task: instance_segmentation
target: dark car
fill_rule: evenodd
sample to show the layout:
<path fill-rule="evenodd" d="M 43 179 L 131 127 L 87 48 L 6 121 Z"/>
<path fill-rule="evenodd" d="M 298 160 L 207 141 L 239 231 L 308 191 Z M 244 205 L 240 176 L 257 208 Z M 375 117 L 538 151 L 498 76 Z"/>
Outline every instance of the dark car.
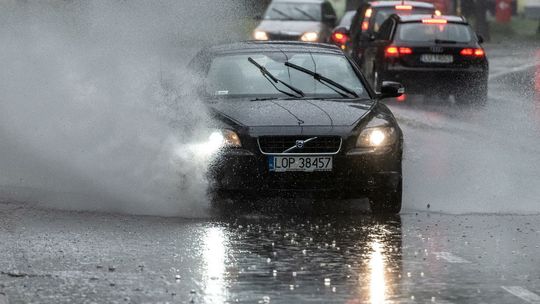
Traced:
<path fill-rule="evenodd" d="M 331 42 L 341 48 L 345 53 L 349 53 L 350 48 L 347 46 L 351 45 L 348 43 L 350 39 L 350 26 L 352 22 L 352 19 L 356 13 L 356 11 L 346 11 L 342 18 L 341 18 L 339 23 L 334 29 L 331 36 L 330 41 Z"/>
<path fill-rule="evenodd" d="M 382 85 L 382 94 L 375 94 L 351 60 L 337 47 L 327 44 L 315 44 L 296 42 L 258 42 L 254 41 L 214 47 L 200 52 L 189 65 L 204 80 L 200 93 L 216 119 L 215 131 L 210 134 L 209 147 L 221 147 L 211 168 L 212 191 L 217 197 L 272 196 L 288 195 L 315 198 L 349 199 L 368 197 L 375 212 L 398 213 L 401 207 L 403 134 L 392 113 L 379 99 L 402 94 L 403 87 L 399 84 L 388 82 Z"/>
<path fill-rule="evenodd" d="M 353 58 L 360 64 L 360 60 L 367 45 L 378 32 L 382 24 L 387 18 L 393 14 L 405 15 L 420 14 L 440 15 L 440 12 L 436 10 L 435 6 L 431 3 L 412 1 L 375 1 L 366 3 L 358 8 L 354 17 L 353 16 L 350 32 L 350 46 Z"/>
<path fill-rule="evenodd" d="M 253 39 L 258 40 L 277 40 L 315 42 L 328 42 L 333 29 L 337 20 L 335 11 L 331 3 L 326 0 L 273 0 L 267 9 L 260 23 L 253 33 Z"/>
<path fill-rule="evenodd" d="M 381 86 L 382 79 L 387 80 L 401 81 L 409 93 L 432 94 L 444 97 L 454 95 L 456 101 L 464 103 L 476 102 L 481 104 L 486 102 L 488 86 L 488 62 L 484 50 L 480 45 L 482 38 L 477 36 L 463 17 L 453 16 L 444 16 L 434 17 L 430 15 L 423 15 L 403 16 L 393 15 L 382 26 L 375 40 L 368 45 L 363 60 L 362 71 L 377 91 Z"/>

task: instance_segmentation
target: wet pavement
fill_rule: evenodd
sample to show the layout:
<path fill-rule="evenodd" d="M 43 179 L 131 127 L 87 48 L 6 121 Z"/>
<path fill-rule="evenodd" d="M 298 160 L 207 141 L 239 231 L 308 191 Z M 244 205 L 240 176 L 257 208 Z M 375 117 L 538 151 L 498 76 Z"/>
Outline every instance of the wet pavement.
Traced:
<path fill-rule="evenodd" d="M 377 218 L 363 212 L 329 215 L 316 209 L 306 212 L 274 211 L 220 214 L 211 219 L 194 220 L 41 210 L 26 205 L 1 203 L 0 211 L 0 300 L 7 303 L 291 303 L 538 303 L 540 290 L 540 216 L 498 215 L 450 215 L 426 212 L 407 212 L 397 217 Z"/>
<path fill-rule="evenodd" d="M 540 215 L 518 215 L 513 213 L 538 214 L 538 192 L 540 112 L 534 98 L 536 66 L 528 61 L 535 50 L 508 52 L 495 47 L 492 51 L 489 103 L 485 108 L 463 107 L 437 102 L 388 103 L 405 130 L 406 138 L 404 212 L 398 217 L 380 218 L 370 215 L 364 202 L 357 211 L 344 208 L 337 202 L 328 202 L 323 206 L 290 205 L 286 202 L 259 202 L 256 207 L 226 212 L 216 210 L 210 218 L 200 219 L 165 218 L 40 209 L 28 204 L 0 202 L 0 304 L 15 303 L 540 303 Z"/>

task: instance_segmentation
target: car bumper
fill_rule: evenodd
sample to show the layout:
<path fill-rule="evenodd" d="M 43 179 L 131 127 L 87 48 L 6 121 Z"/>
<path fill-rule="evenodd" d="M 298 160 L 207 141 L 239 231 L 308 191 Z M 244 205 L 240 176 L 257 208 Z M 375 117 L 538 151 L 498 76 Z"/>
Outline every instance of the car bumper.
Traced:
<path fill-rule="evenodd" d="M 346 154 L 333 155 L 333 168 L 331 172 L 269 172 L 267 155 L 247 153 L 222 154 L 215 162 L 210 171 L 211 182 L 213 191 L 233 191 L 260 196 L 265 195 L 290 195 L 308 197 L 355 198 L 364 197 L 374 191 L 384 188 L 395 188 L 401 180 L 401 151 L 389 149 L 382 152 L 358 151 Z"/>
<path fill-rule="evenodd" d="M 477 85 L 487 81 L 487 77 L 488 73 L 487 69 L 481 68 L 473 68 L 461 69 L 457 68 L 439 69 L 435 70 L 431 68 L 416 68 L 394 67 L 390 67 L 381 75 L 381 79 L 388 81 L 396 81 L 403 84 L 407 93 L 445 93 L 450 94 L 461 88 Z"/>

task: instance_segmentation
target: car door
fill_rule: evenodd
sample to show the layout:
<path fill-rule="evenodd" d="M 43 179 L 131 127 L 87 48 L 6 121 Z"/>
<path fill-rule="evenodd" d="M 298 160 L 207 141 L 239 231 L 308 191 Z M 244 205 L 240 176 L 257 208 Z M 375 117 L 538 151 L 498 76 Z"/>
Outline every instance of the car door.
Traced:
<path fill-rule="evenodd" d="M 379 31 L 372 40 L 366 43 L 366 48 L 364 52 L 362 67 L 362 71 L 375 90 L 378 90 L 382 80 L 380 76 L 381 70 L 385 69 L 386 62 L 385 57 L 385 49 L 391 44 L 392 34 L 395 27 L 395 20 L 391 18 L 384 22 Z"/>

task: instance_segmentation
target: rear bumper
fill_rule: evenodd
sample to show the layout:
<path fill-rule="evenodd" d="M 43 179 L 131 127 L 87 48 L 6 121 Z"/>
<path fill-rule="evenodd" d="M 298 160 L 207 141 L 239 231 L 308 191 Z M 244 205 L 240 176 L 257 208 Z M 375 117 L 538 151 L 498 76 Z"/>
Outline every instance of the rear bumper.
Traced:
<path fill-rule="evenodd" d="M 435 69 L 431 68 L 408 68 L 399 66 L 389 67 L 381 74 L 381 79 L 391 81 L 396 81 L 402 83 L 405 87 L 407 93 L 441 93 L 450 94 L 461 89 L 479 85 L 483 83 L 487 82 L 488 72 L 487 68 L 478 67 L 462 69 L 462 68 Z"/>
<path fill-rule="evenodd" d="M 226 191 L 231 191 L 260 196 L 264 195 L 341 198 L 356 198 L 363 197 L 378 189 L 396 188 L 401 180 L 401 153 L 390 149 L 384 153 L 372 153 L 342 154 L 334 155 L 332 172 L 269 172 L 267 156 L 260 154 L 224 154 L 215 162 L 210 171 L 212 190 L 221 192 Z"/>

